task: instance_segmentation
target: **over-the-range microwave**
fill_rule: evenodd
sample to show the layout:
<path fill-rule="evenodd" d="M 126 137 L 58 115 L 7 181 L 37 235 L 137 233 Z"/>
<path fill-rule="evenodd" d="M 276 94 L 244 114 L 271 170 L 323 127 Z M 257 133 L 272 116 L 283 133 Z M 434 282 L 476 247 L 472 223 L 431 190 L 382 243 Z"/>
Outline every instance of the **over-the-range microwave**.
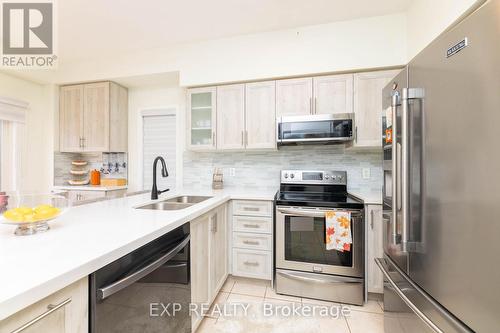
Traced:
<path fill-rule="evenodd" d="M 278 146 L 288 145 L 311 144 L 326 144 L 341 143 L 353 140 L 354 118 L 354 113 L 345 113 L 341 114 L 310 115 L 304 116 L 283 116 L 277 118 L 277 142 Z"/>

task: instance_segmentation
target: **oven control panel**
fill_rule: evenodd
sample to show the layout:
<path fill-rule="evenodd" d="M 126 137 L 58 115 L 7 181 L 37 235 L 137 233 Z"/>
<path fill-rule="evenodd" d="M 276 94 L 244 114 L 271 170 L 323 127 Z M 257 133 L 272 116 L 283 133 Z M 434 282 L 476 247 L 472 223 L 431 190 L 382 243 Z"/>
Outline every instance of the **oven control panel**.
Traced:
<path fill-rule="evenodd" d="M 286 184 L 314 184 L 337 185 L 347 185 L 347 171 L 325 171 L 303 170 L 281 170 L 281 183 Z"/>

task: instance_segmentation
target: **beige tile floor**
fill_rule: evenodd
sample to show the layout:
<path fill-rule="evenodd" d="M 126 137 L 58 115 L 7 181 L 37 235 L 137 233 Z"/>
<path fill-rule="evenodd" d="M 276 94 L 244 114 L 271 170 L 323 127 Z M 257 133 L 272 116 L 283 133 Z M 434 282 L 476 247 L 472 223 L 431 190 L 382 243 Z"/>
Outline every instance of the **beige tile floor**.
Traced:
<path fill-rule="evenodd" d="M 286 317 L 279 315 L 264 318 L 262 307 L 264 302 L 269 303 L 274 306 L 298 304 L 311 305 L 340 305 L 335 303 L 297 297 L 278 295 L 272 290 L 269 282 L 260 280 L 234 277 L 229 276 L 213 304 L 220 306 L 224 304 L 239 303 L 250 304 L 250 309 L 245 317 L 242 310 L 235 316 L 224 316 L 214 312 L 207 314 L 196 333 L 319 333 L 383 333 L 383 314 L 382 305 L 376 301 L 369 301 L 363 306 L 345 305 L 351 310 L 349 314 L 340 318 L 316 316 L 300 316 Z"/>

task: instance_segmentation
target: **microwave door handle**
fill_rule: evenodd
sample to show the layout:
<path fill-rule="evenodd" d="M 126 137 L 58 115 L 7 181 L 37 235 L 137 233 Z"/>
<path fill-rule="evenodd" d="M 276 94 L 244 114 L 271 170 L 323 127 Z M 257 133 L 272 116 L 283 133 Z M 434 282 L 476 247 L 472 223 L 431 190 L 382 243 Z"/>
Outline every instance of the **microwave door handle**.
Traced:
<path fill-rule="evenodd" d="M 171 259 L 176 255 L 189 243 L 190 239 L 190 235 L 187 235 L 182 241 L 171 250 L 167 253 L 147 266 L 140 269 L 123 278 L 97 290 L 97 300 L 103 300 L 134 283 L 135 282 L 148 275 L 163 265 Z"/>

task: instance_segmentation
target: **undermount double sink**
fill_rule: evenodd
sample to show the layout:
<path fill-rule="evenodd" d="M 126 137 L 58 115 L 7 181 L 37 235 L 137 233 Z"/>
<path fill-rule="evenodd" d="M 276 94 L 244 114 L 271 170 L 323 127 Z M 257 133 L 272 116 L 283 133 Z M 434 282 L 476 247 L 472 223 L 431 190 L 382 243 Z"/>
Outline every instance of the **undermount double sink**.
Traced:
<path fill-rule="evenodd" d="M 162 210 L 179 210 L 187 208 L 192 206 L 196 204 L 212 198 L 211 196 L 179 196 L 171 198 L 165 200 L 148 204 L 143 206 L 137 207 L 137 209 Z"/>

